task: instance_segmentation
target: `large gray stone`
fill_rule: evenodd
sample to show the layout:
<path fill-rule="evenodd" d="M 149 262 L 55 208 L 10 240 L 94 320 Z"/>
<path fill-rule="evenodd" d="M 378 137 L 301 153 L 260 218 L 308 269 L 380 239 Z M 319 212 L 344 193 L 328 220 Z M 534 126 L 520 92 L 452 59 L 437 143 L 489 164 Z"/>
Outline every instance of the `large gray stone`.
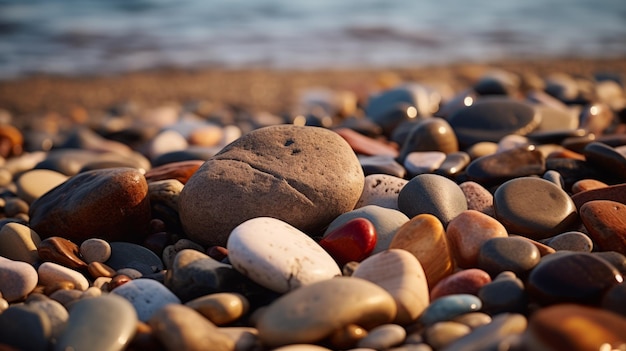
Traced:
<path fill-rule="evenodd" d="M 353 209 L 361 194 L 364 182 L 364 175 L 358 160 L 352 149 L 338 134 L 324 128 L 288 125 L 276 125 L 255 130 L 236 140 L 203 164 L 189 180 L 180 194 L 179 203 L 180 218 L 185 232 L 192 240 L 205 245 L 225 245 L 230 232 L 238 225 L 249 219 L 259 217 L 273 217 L 286 222 L 310 235 L 317 234 L 337 216 Z"/>

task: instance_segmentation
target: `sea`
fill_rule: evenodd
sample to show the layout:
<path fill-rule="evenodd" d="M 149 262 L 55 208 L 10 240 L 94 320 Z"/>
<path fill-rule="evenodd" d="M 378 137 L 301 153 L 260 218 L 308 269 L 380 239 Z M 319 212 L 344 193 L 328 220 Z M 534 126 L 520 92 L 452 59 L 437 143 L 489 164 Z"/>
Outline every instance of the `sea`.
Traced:
<path fill-rule="evenodd" d="M 226 69 L 256 68 L 279 69 L 302 69 L 373 67 L 395 67 L 503 60 L 566 57 L 585 58 L 626 57 L 626 0 L 341 0 L 98 0 L 0 0 L 0 79 L 12 79 L 34 74 L 81 75 L 105 74 L 162 68 L 191 68 L 214 67 Z"/>

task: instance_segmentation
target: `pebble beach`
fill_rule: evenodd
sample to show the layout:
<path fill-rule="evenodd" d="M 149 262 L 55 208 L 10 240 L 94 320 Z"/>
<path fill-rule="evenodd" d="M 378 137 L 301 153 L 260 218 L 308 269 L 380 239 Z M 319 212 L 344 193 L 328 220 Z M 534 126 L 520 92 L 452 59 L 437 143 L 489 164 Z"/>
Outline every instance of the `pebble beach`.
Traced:
<path fill-rule="evenodd" d="M 36 75 L 0 80 L 0 350 L 142 350 L 315 351 L 320 350 L 387 351 L 476 350 L 626 350 L 626 106 L 626 58 L 576 58 L 462 63 L 399 68 L 343 69 L 158 69 L 94 76 Z"/>

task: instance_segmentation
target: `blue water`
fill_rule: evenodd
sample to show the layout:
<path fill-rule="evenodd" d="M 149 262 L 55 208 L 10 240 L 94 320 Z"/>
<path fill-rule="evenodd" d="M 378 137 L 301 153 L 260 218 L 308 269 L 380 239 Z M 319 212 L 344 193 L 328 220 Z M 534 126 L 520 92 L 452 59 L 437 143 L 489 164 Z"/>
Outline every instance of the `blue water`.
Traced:
<path fill-rule="evenodd" d="M 234 0 L 226 1 L 204 0 L 32 0 L 12 1 L 0 0 L 0 78 L 12 78 L 34 73 L 48 73 L 78 75 L 107 73 L 159 67 L 195 67 L 212 66 L 228 68 L 256 67 L 273 68 L 392 67 L 472 61 L 486 61 L 509 58 L 560 57 L 610 57 L 626 55 L 626 0 L 471 0 L 439 0 L 435 1 L 403 0 L 324 0 L 304 1 L 282 0 Z"/>

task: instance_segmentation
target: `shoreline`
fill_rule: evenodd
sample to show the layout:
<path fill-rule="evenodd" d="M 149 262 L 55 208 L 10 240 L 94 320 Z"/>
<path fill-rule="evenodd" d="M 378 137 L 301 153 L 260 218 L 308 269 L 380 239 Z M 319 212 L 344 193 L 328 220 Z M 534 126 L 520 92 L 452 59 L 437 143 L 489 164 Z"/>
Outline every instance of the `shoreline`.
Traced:
<path fill-rule="evenodd" d="M 338 90 L 351 90 L 363 95 L 385 79 L 447 84 L 455 91 L 470 85 L 486 72 L 493 69 L 502 69 L 522 76 L 531 75 L 542 77 L 552 73 L 563 73 L 578 77 L 592 78 L 594 73 L 607 72 L 626 78 L 626 57 L 614 58 L 560 58 L 512 60 L 488 62 L 471 62 L 407 67 L 336 69 L 317 69 L 307 70 L 259 68 L 241 69 L 208 68 L 190 69 L 173 69 L 167 68 L 108 75 L 76 76 L 36 75 L 10 80 L 0 80 L 0 108 L 19 118 L 48 113 L 68 114 L 77 109 L 89 111 L 101 111 L 121 103 L 131 102 L 140 106 L 154 106 L 173 103 L 180 104 L 202 101 L 235 106 L 252 111 L 282 113 L 294 106 L 302 89 L 316 87 Z"/>

